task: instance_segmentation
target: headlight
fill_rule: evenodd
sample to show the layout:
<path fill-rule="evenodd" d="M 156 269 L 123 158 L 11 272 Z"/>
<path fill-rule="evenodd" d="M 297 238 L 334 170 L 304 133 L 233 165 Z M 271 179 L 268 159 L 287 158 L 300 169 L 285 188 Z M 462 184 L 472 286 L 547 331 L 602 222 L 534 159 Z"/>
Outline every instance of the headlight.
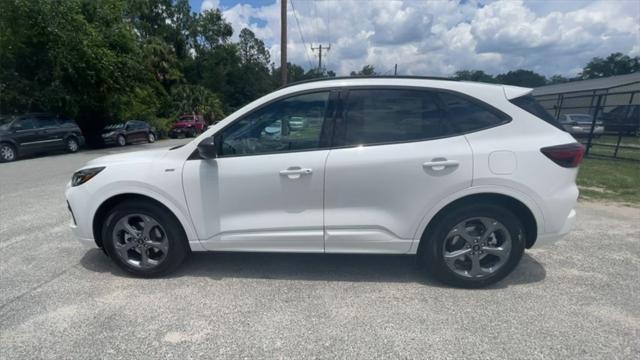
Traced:
<path fill-rule="evenodd" d="M 88 181 L 95 176 L 105 168 L 106 167 L 96 167 L 94 168 L 90 168 L 81 170 L 74 173 L 72 177 L 72 186 L 78 186 Z"/>

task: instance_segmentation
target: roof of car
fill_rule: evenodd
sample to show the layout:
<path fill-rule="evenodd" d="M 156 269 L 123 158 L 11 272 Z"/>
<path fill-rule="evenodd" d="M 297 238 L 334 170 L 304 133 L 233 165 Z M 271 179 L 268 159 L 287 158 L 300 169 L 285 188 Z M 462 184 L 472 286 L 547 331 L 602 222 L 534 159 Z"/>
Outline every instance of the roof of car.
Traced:
<path fill-rule="evenodd" d="M 284 91 L 285 92 L 297 90 L 311 90 L 315 88 L 347 87 L 350 86 L 408 86 L 429 87 L 457 91 L 478 93 L 485 91 L 498 91 L 503 92 L 508 99 L 510 99 L 529 94 L 533 89 L 514 86 L 498 84 L 467 81 L 459 81 L 454 79 L 439 77 L 405 76 L 349 76 L 347 77 L 335 77 L 314 79 L 291 83 L 280 88 L 278 92 Z"/>

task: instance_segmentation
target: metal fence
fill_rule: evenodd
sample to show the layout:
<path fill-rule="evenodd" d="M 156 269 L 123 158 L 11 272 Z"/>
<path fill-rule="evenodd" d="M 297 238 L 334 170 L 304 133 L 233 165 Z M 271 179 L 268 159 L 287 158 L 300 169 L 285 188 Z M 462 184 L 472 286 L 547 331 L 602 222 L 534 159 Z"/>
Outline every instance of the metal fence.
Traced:
<path fill-rule="evenodd" d="M 636 161 L 640 161 L 640 91 L 601 92 L 594 91 L 535 96 L 541 105 L 552 115 L 556 118 L 565 129 L 586 146 L 586 156 L 615 158 Z"/>

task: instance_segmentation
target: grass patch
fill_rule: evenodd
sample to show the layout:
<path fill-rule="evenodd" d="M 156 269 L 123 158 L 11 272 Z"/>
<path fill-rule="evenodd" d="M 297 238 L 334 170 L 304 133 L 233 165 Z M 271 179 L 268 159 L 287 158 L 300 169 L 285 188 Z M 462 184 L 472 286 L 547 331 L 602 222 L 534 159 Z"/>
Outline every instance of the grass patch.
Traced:
<path fill-rule="evenodd" d="M 589 158 L 584 160 L 580 167 L 577 181 L 581 194 L 581 198 L 588 199 L 606 200 L 625 203 L 629 204 L 640 205 L 640 162 L 606 159 Z"/>
<path fill-rule="evenodd" d="M 590 152 L 591 155 L 604 156 L 609 157 L 613 157 L 615 148 L 602 146 L 593 143 Z M 640 160 L 640 147 L 636 149 L 624 148 L 620 148 L 617 154 L 617 157 L 625 159 L 631 159 Z"/>

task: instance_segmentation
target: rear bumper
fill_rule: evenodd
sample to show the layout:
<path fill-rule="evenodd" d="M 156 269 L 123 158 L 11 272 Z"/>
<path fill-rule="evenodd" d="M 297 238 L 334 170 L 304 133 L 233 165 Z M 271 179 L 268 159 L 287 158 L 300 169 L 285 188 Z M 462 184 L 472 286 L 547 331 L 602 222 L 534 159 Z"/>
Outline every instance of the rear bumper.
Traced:
<path fill-rule="evenodd" d="M 535 247 L 543 246 L 549 244 L 553 243 L 561 239 L 569 233 L 573 228 L 575 223 L 576 217 L 576 213 L 575 209 L 572 209 L 566 219 L 562 227 L 559 232 L 551 233 L 539 234 L 534 246 Z"/>

